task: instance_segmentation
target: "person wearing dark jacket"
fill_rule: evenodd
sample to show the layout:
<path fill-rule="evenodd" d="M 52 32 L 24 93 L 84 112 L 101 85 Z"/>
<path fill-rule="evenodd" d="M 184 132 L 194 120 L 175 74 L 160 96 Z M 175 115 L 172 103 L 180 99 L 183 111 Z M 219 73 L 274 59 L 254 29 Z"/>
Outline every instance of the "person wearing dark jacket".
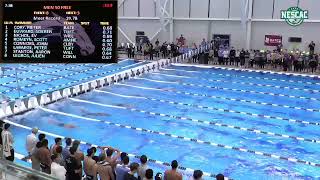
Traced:
<path fill-rule="evenodd" d="M 232 47 L 229 54 L 230 60 L 230 65 L 234 65 L 235 58 L 236 52 L 234 48 L 235 47 Z"/>

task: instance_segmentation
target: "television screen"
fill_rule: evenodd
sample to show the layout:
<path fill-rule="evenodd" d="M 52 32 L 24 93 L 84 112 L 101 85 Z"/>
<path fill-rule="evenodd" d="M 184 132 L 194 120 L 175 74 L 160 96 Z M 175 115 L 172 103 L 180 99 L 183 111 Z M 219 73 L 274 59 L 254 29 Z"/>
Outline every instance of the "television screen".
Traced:
<path fill-rule="evenodd" d="M 2 45 L 2 63 L 113 63 L 117 61 L 116 51 L 117 41 L 117 1 L 3 1 L 1 9 Z"/>
<path fill-rule="evenodd" d="M 289 40 L 289 42 L 295 42 L 299 43 L 302 42 L 302 38 L 298 37 L 290 37 Z"/>

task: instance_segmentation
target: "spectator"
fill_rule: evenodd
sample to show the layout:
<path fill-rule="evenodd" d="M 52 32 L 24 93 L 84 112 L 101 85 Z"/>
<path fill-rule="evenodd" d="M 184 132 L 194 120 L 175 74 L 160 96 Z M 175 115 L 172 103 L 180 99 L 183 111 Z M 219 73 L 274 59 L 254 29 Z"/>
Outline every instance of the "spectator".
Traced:
<path fill-rule="evenodd" d="M 173 41 L 170 45 L 171 57 L 173 57 L 176 49 L 174 44 Z"/>
<path fill-rule="evenodd" d="M 133 45 L 130 47 L 132 47 L 131 52 L 131 58 L 135 58 L 135 51 L 136 47 L 135 44 L 131 44 Z"/>
<path fill-rule="evenodd" d="M 80 165 L 78 164 L 78 160 L 76 158 L 75 154 L 77 150 L 77 148 L 75 147 L 71 147 L 69 151 L 70 151 L 70 155 L 67 157 L 65 162 L 66 164 L 66 180 L 81 180 L 81 173 L 82 169 Z"/>
<path fill-rule="evenodd" d="M 310 54 L 313 55 L 314 54 L 315 44 L 312 40 L 311 43 L 309 45 Z"/>
<path fill-rule="evenodd" d="M 63 148 L 62 153 L 62 155 L 64 159 L 64 160 L 70 155 L 70 151 L 69 150 L 71 146 L 72 142 L 72 139 L 70 138 L 66 138 L 65 142 L 66 144 L 67 145 Z"/>
<path fill-rule="evenodd" d="M 230 51 L 230 65 L 234 65 L 235 58 L 236 52 L 236 51 L 233 46 Z"/>
<path fill-rule="evenodd" d="M 84 159 L 84 153 L 79 150 L 80 141 L 76 140 L 75 140 L 72 145 L 72 147 L 76 149 L 76 153 L 75 151 L 74 156 L 77 161 L 77 165 L 82 169 L 82 162 Z M 80 177 L 82 177 L 82 171 L 80 171 Z"/>
<path fill-rule="evenodd" d="M 124 180 L 137 180 L 137 179 L 134 175 L 138 172 L 139 164 L 134 162 L 130 164 L 130 171 L 125 175 Z"/>
<path fill-rule="evenodd" d="M 3 156 L 4 156 L 6 160 L 14 162 L 14 151 L 13 146 L 14 140 L 12 135 L 10 131 L 9 130 L 10 124 L 6 123 L 5 122 L 4 127 L 1 133 L 2 141 L 2 146 Z"/>
<path fill-rule="evenodd" d="M 142 155 L 140 158 L 140 161 L 141 163 L 139 167 L 138 174 L 138 179 L 141 180 L 145 177 L 146 170 L 148 169 L 147 161 L 148 161 L 147 157 L 146 155 Z"/>
<path fill-rule="evenodd" d="M 250 66 L 252 69 L 255 62 L 255 54 L 254 50 L 250 50 Z"/>
<path fill-rule="evenodd" d="M 277 48 L 277 52 L 281 52 L 282 47 L 283 47 L 282 43 L 278 45 Z"/>
<path fill-rule="evenodd" d="M 223 54 L 224 50 L 221 46 L 218 51 L 218 59 L 219 65 L 223 65 Z"/>
<path fill-rule="evenodd" d="M 165 43 L 163 43 L 160 49 L 160 50 L 162 53 L 162 58 L 166 58 L 167 54 L 166 50 L 167 52 L 166 48 L 167 50 L 167 48 Z"/>
<path fill-rule="evenodd" d="M 128 58 L 131 58 L 132 52 L 132 48 L 131 44 L 127 43 L 127 54 Z"/>
<path fill-rule="evenodd" d="M 32 133 L 28 135 L 26 139 L 26 149 L 28 153 L 27 159 L 31 158 L 32 153 L 34 149 L 36 146 L 37 142 L 37 138 L 36 136 L 38 132 L 38 128 L 34 127 L 31 132 Z"/>
<path fill-rule="evenodd" d="M 227 65 L 228 64 L 229 56 L 229 51 L 226 47 L 223 51 L 223 59 L 224 63 L 223 64 Z"/>
<path fill-rule="evenodd" d="M 160 53 L 161 47 L 160 48 L 159 44 L 155 44 L 155 48 L 154 51 L 155 49 L 155 54 L 158 59 L 160 57 Z"/>
<path fill-rule="evenodd" d="M 182 174 L 178 172 L 177 173 L 178 163 L 176 160 L 173 160 L 171 164 L 172 169 L 170 170 L 166 170 L 164 174 L 164 180 L 182 180 Z"/>
<path fill-rule="evenodd" d="M 167 49 L 166 49 L 169 56 L 171 55 L 171 45 L 169 43 L 167 46 Z"/>
<path fill-rule="evenodd" d="M 195 170 L 193 174 L 193 176 L 191 180 L 201 180 L 202 178 L 203 172 L 200 170 Z"/>
<path fill-rule="evenodd" d="M 204 37 L 201 43 L 202 48 L 203 47 L 206 46 L 206 41 Z"/>
<path fill-rule="evenodd" d="M 0 140 L 0 157 L 3 157 L 2 144 L 2 134 L 4 122 L 1 120 L 0 121 L 0 137 L 1 135 Z M 1 172 L 0 174 L 1 176 Z"/>
<path fill-rule="evenodd" d="M 113 170 L 115 169 L 117 163 L 117 159 L 119 158 L 121 154 L 120 150 L 112 148 L 113 147 L 108 147 L 108 149 L 104 152 L 106 152 L 106 156 L 107 156 L 105 160 L 107 162 L 110 164 Z M 116 155 L 113 156 L 113 153 L 116 152 Z"/>
<path fill-rule="evenodd" d="M 240 55 L 241 51 L 238 49 L 237 48 L 235 58 L 236 66 L 238 66 L 240 61 Z"/>
<path fill-rule="evenodd" d="M 149 50 L 150 56 L 150 60 L 153 60 L 154 52 L 154 48 L 152 43 L 150 43 Z"/>
<path fill-rule="evenodd" d="M 153 180 L 153 170 L 151 169 L 147 169 L 145 175 L 146 176 L 142 179 L 145 180 Z"/>
<path fill-rule="evenodd" d="M 162 180 L 162 173 L 158 172 L 155 177 L 155 180 Z"/>
<path fill-rule="evenodd" d="M 42 145 L 37 152 L 36 157 L 38 160 L 39 158 L 40 165 L 42 172 L 44 172 L 48 174 L 50 174 L 50 169 L 52 161 L 51 160 L 51 156 L 50 152 L 48 148 L 48 141 L 47 139 L 43 139 L 42 141 Z"/>
<path fill-rule="evenodd" d="M 99 157 L 95 155 L 97 151 L 96 147 L 91 147 L 91 148 L 93 151 L 94 156 L 92 157 L 94 161 L 95 159 L 96 164 L 99 160 Z"/>
<path fill-rule="evenodd" d="M 99 174 L 100 180 L 115 180 L 114 172 L 112 167 L 110 163 L 106 161 L 105 162 L 106 157 L 105 153 L 102 153 L 100 157 L 99 162 L 96 164 L 95 169 L 95 174 Z"/>
<path fill-rule="evenodd" d="M 51 146 L 50 150 L 51 154 L 56 154 L 56 149 L 57 147 L 62 145 L 62 139 L 60 138 L 55 138 L 55 144 Z"/>
<path fill-rule="evenodd" d="M 223 174 L 220 174 L 216 175 L 216 180 L 224 180 L 224 175 Z"/>
<path fill-rule="evenodd" d="M 46 135 L 42 133 L 41 132 L 38 136 L 38 139 L 41 143 L 42 141 L 43 140 L 46 138 Z"/>
<path fill-rule="evenodd" d="M 36 146 L 33 151 L 32 154 L 31 158 L 32 164 L 32 169 L 34 169 L 40 171 L 40 161 L 37 157 L 38 152 L 39 150 L 42 146 L 42 142 L 38 141 L 36 144 Z"/>
<path fill-rule="evenodd" d="M 62 155 L 62 146 L 57 146 L 56 149 L 56 153 L 54 154 L 58 157 L 56 158 L 57 164 L 58 162 L 61 166 L 65 166 L 65 161 Z"/>
<path fill-rule="evenodd" d="M 158 46 L 159 46 L 159 42 L 158 38 L 155 42 L 155 45 Z"/>
<path fill-rule="evenodd" d="M 177 38 L 178 43 L 183 46 L 184 44 L 185 46 L 185 40 L 187 39 L 184 38 L 182 34 L 181 35 L 179 38 Z"/>
<path fill-rule="evenodd" d="M 130 171 L 129 164 L 129 157 L 127 156 L 123 157 L 122 160 L 123 164 L 121 165 L 117 165 L 116 170 L 115 168 L 116 176 L 116 180 L 123 180 L 126 174 Z"/>
<path fill-rule="evenodd" d="M 240 65 L 242 68 L 245 64 L 245 51 L 243 48 L 240 53 Z M 237 65 L 238 67 L 238 62 Z"/>
<path fill-rule="evenodd" d="M 65 167 L 60 165 L 59 162 L 58 156 L 54 154 L 54 155 L 51 156 L 52 163 L 51 166 L 51 175 L 59 180 L 65 180 L 66 178 L 66 171 Z"/>
<path fill-rule="evenodd" d="M 95 177 L 95 173 L 94 175 L 95 170 L 94 170 L 96 163 L 96 162 L 97 161 L 93 160 L 93 155 L 94 157 L 95 152 L 93 148 L 91 148 L 87 150 L 87 156 L 84 157 L 84 161 L 83 165 L 84 167 L 84 171 L 86 175 L 86 180 L 93 180 Z"/>
<path fill-rule="evenodd" d="M 123 159 L 127 156 L 129 155 L 125 152 L 121 152 L 120 157 L 120 161 L 117 161 L 117 164 L 122 165 L 123 163 Z"/>

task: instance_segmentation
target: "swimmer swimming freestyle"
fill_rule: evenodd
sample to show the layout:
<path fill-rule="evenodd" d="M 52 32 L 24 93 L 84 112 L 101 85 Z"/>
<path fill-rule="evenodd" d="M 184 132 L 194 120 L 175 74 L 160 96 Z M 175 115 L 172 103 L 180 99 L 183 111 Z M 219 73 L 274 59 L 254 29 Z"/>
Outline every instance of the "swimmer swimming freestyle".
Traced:
<path fill-rule="evenodd" d="M 49 119 L 48 122 L 49 124 L 58 125 L 56 126 L 63 127 L 69 129 L 73 129 L 79 127 L 72 124 L 67 124 L 57 120 L 53 119 Z"/>

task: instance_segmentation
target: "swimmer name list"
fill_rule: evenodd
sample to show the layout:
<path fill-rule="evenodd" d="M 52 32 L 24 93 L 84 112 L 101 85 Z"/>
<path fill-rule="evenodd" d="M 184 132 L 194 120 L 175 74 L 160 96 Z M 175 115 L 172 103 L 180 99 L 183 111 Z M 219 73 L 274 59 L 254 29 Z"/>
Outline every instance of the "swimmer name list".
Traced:
<path fill-rule="evenodd" d="M 13 34 L 13 57 L 18 58 L 33 58 L 40 59 L 44 58 L 51 53 L 48 49 L 48 39 L 44 37 L 38 37 L 39 34 L 47 34 L 52 33 L 52 30 L 43 30 L 42 31 L 41 26 L 14 26 L 13 29 L 14 29 Z"/>

